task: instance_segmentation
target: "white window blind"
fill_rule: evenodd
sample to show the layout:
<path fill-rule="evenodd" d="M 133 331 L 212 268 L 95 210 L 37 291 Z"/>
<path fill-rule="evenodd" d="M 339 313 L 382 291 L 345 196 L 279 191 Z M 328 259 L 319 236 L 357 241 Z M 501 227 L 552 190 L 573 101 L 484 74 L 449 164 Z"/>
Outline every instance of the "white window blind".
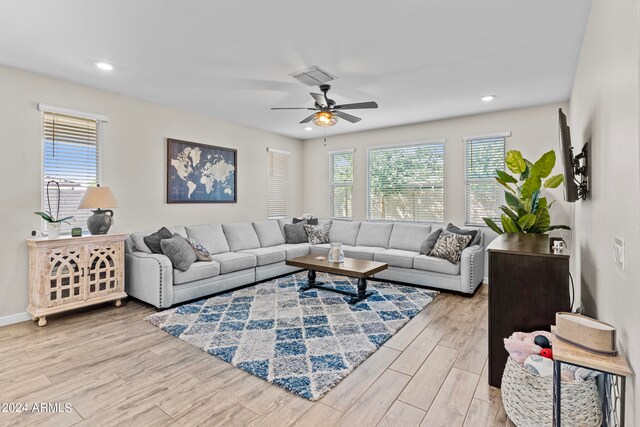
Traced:
<path fill-rule="evenodd" d="M 466 208 L 465 221 L 467 225 L 481 226 L 485 225 L 483 218 L 487 217 L 498 221 L 500 217 L 500 211 L 499 207 L 503 199 L 503 193 L 500 186 L 494 179 L 496 169 L 504 169 L 505 147 L 505 137 L 495 137 L 494 138 L 472 139 L 466 140 L 465 184 L 466 190 L 465 204 Z"/>
<path fill-rule="evenodd" d="M 69 216 L 75 217 L 68 224 L 62 223 L 61 232 L 69 232 L 72 227 L 80 227 L 86 230 L 86 221 L 91 212 L 90 210 L 79 210 L 78 205 L 84 194 L 87 187 L 100 184 L 101 160 L 101 121 L 97 120 L 44 111 L 43 116 L 42 169 L 42 211 L 50 211 L 54 217 L 61 218 Z M 59 201 L 56 184 L 50 184 L 47 198 L 47 184 L 52 181 L 58 183 L 60 190 Z"/>
<path fill-rule="evenodd" d="M 370 148 L 368 152 L 368 195 L 367 200 L 369 220 L 390 220 L 442 222 L 444 217 L 444 143 L 429 143 L 410 146 L 375 148 Z"/>
<path fill-rule="evenodd" d="M 288 166 L 289 154 L 285 152 L 273 149 L 268 149 L 268 218 L 281 218 L 287 216 L 288 194 Z"/>
<path fill-rule="evenodd" d="M 331 218 L 342 219 L 352 219 L 352 213 L 353 174 L 353 150 L 349 151 L 336 152 L 330 154 L 330 214 Z"/>

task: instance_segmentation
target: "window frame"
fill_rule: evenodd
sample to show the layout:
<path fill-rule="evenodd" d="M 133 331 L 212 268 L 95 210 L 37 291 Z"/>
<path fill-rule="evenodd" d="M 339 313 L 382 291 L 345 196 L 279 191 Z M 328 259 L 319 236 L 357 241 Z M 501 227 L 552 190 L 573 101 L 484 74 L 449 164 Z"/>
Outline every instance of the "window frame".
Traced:
<path fill-rule="evenodd" d="M 289 176 L 289 161 L 291 153 L 287 151 L 270 147 L 268 147 L 267 150 L 267 219 L 279 219 L 286 218 L 288 214 L 289 194 L 289 188 L 288 184 Z M 272 163 L 271 156 L 281 155 L 286 157 L 286 166 L 284 184 L 284 202 L 282 206 L 284 210 L 282 213 L 272 214 L 270 211 L 270 199 L 272 179 L 271 167 Z"/>
<path fill-rule="evenodd" d="M 349 149 L 328 151 L 329 159 L 329 215 L 330 219 L 343 220 L 347 220 L 349 221 L 353 219 L 353 201 L 354 199 L 353 190 L 355 178 L 355 149 Z M 352 154 L 351 161 L 352 177 L 351 181 L 333 182 L 334 172 L 334 156 L 341 154 Z M 351 190 L 350 211 L 349 209 L 350 216 L 335 216 L 335 206 L 334 201 L 335 195 L 334 188 L 350 188 Z"/>
<path fill-rule="evenodd" d="M 467 154 L 469 147 L 475 143 L 484 142 L 494 140 L 502 140 L 502 162 L 500 166 L 503 170 L 505 164 L 506 146 L 506 138 L 511 136 L 511 132 L 502 132 L 500 133 L 463 137 L 465 143 L 464 152 L 464 181 L 465 203 L 465 226 L 480 227 L 486 227 L 485 221 L 479 222 L 473 222 L 470 213 L 470 183 L 489 183 L 494 184 L 496 193 L 495 215 L 491 217 L 494 221 L 499 221 L 501 216 L 499 207 L 500 203 L 500 195 L 502 195 L 501 186 L 495 180 L 495 172 L 490 176 L 475 178 L 468 178 L 469 164 L 469 155 Z"/>
<path fill-rule="evenodd" d="M 73 119 L 92 121 L 95 122 L 96 127 L 95 150 L 95 185 L 102 185 L 103 180 L 102 177 L 103 168 L 102 161 L 103 157 L 104 133 L 103 125 L 109 121 L 107 116 L 98 114 L 44 104 L 39 103 L 37 107 L 41 114 L 40 121 L 41 125 L 40 146 L 41 163 L 40 174 L 40 210 L 44 212 L 49 209 L 47 201 L 45 177 L 50 175 L 46 175 L 47 151 L 47 137 L 45 129 L 46 125 L 47 115 L 54 115 L 71 117 Z M 61 223 L 61 235 L 71 235 L 71 228 L 82 228 L 83 233 L 88 231 L 86 218 L 82 218 L 82 222 L 69 224 Z M 71 221 L 77 222 L 77 213 L 78 209 L 71 211 L 60 211 L 57 216 L 62 217 L 73 215 L 75 217 Z M 41 219 L 40 224 L 41 234 L 46 236 L 47 232 L 46 221 Z M 91 215 L 87 212 L 86 216 L 87 218 Z M 88 186 L 84 185 L 85 191 Z"/>
<path fill-rule="evenodd" d="M 433 139 L 396 144 L 377 145 L 367 147 L 366 164 L 366 192 L 365 197 L 366 215 L 367 221 L 374 222 L 396 222 L 413 223 L 436 224 L 444 223 L 446 216 L 446 202 L 447 198 L 446 191 L 446 138 Z M 380 219 L 371 217 L 371 181 L 370 177 L 371 169 L 371 152 L 377 150 L 394 149 L 411 148 L 425 146 L 431 146 L 439 144 L 442 148 L 442 182 L 428 182 L 415 185 L 418 187 L 429 186 L 436 188 L 442 188 L 442 205 L 441 220 L 436 218 L 428 219 Z"/>

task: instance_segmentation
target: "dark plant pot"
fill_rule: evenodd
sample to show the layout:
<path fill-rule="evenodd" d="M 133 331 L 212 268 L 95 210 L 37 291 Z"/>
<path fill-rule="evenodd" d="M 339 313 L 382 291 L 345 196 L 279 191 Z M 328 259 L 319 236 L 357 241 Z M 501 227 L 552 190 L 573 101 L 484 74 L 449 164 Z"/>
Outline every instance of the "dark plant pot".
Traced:
<path fill-rule="evenodd" d="M 98 209 L 96 210 L 92 210 L 93 214 L 87 220 L 87 227 L 91 235 L 99 235 L 106 234 L 110 228 L 112 224 L 113 210 L 104 210 Z"/>

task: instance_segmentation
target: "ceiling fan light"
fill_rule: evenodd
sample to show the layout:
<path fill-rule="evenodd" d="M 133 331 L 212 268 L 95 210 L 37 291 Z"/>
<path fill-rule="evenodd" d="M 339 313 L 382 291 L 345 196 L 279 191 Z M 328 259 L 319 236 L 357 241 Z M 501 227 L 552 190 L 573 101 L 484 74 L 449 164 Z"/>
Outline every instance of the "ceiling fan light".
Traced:
<path fill-rule="evenodd" d="M 330 112 L 326 111 L 321 111 L 316 113 L 313 122 L 316 126 L 323 127 L 329 127 L 335 125 L 339 119 L 335 115 Z"/>

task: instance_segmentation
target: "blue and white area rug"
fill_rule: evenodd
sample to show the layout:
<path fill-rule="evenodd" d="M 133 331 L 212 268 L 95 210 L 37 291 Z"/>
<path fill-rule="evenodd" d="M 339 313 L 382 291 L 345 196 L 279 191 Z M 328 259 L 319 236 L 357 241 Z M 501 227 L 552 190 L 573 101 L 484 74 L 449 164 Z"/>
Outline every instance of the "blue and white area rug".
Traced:
<path fill-rule="evenodd" d="M 299 293 L 298 288 L 307 282 L 306 273 L 299 273 L 220 295 L 147 316 L 146 320 L 168 333 L 197 347 L 245 371 L 309 400 L 318 400 L 359 365 L 436 297 L 438 292 L 410 287 L 370 281 L 367 290 L 374 293 L 366 300 L 354 305 L 347 304 L 349 297 L 335 293 L 314 289 Z M 318 281 L 335 288 L 355 292 L 357 280 L 339 276 L 318 274 Z"/>

